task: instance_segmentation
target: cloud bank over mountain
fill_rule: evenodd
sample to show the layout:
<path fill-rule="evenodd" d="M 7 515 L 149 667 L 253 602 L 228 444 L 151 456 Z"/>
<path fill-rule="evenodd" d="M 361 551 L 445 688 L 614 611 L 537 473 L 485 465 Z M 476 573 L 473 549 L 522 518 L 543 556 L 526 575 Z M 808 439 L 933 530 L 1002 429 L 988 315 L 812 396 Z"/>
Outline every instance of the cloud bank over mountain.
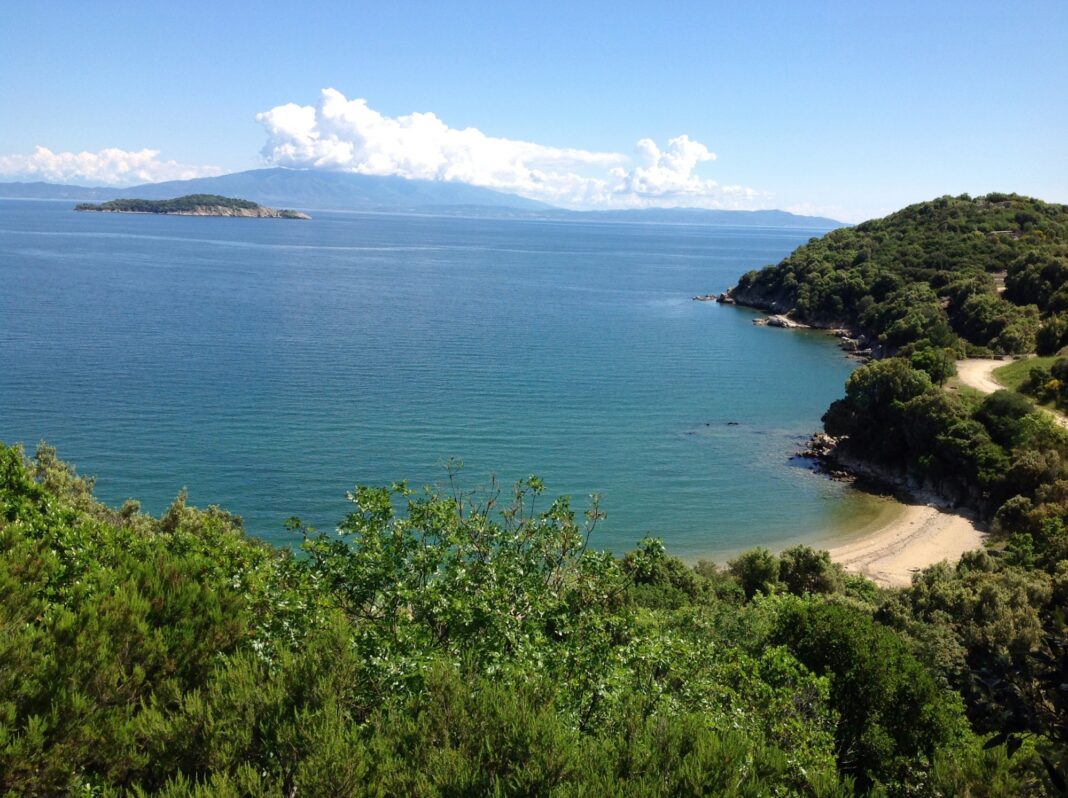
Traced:
<path fill-rule="evenodd" d="M 740 185 L 723 185 L 699 172 L 718 157 L 706 145 L 683 134 L 659 144 L 650 138 L 639 139 L 631 153 L 589 151 L 492 136 L 476 128 L 453 128 L 431 111 L 391 117 L 373 109 L 364 98 L 349 99 L 337 89 L 322 89 L 317 105 L 282 104 L 256 115 L 268 138 L 261 151 L 265 165 L 456 183 L 488 188 L 573 209 L 619 209 L 657 207 L 687 207 L 717 209 L 759 209 L 769 207 L 770 195 Z M 31 154 L 0 155 L 0 178 L 82 185 L 121 186 L 222 175 L 229 170 L 213 166 L 191 165 L 162 159 L 157 149 L 129 151 L 111 147 L 94 152 L 57 152 L 39 145 Z"/>
<path fill-rule="evenodd" d="M 365 99 L 348 99 L 340 91 L 325 88 L 315 106 L 286 103 L 257 115 L 269 138 L 261 152 L 267 164 L 294 168 L 340 170 L 372 175 L 391 175 L 405 178 L 461 182 L 496 189 L 555 204 L 579 208 L 620 208 L 662 206 L 681 206 L 715 208 L 751 208 L 760 206 L 764 194 L 742 186 L 725 186 L 697 174 L 698 165 L 717 159 L 705 145 L 682 134 L 669 140 L 663 150 L 648 137 L 638 141 L 633 155 L 548 146 L 531 142 L 490 136 L 475 128 L 453 129 L 432 112 L 389 117 L 371 108 Z"/>
<path fill-rule="evenodd" d="M 32 154 L 0 156 L 0 176 L 26 180 L 87 185 L 125 185 L 219 175 L 227 171 L 218 167 L 184 165 L 172 160 L 161 160 L 159 150 L 147 149 L 136 151 L 108 148 L 95 152 L 55 152 L 43 146 L 37 146 Z"/>

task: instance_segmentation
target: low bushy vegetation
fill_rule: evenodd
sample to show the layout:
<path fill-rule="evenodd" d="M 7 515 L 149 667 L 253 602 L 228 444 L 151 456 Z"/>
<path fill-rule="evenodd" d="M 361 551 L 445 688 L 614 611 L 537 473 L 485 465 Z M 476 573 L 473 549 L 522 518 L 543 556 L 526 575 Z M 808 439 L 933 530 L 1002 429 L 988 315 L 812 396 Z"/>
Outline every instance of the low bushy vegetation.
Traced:
<path fill-rule="evenodd" d="M 1035 398 L 1041 403 L 1050 404 L 1062 410 L 1068 408 L 1068 356 L 1061 355 L 1056 357 L 1038 358 L 1013 365 L 1026 367 L 1026 376 L 1018 380 L 1018 390 Z"/>
<path fill-rule="evenodd" d="M 1036 753 L 1051 737 L 1043 730 L 1010 761 L 1003 747 L 983 748 L 991 718 L 1008 706 L 978 694 L 972 651 L 1011 657 L 1042 638 L 1040 601 L 1053 602 L 1064 576 L 1017 586 L 997 564 L 980 571 L 992 585 L 1024 598 L 978 610 L 967 599 L 976 568 L 933 570 L 913 592 L 896 595 L 844 574 L 822 553 L 803 548 L 745 554 L 727 568 L 685 566 L 651 538 L 620 560 L 588 548 L 586 538 L 601 514 L 595 503 L 582 518 L 562 499 L 534 511 L 544 487 L 535 478 L 518 485 L 507 501 L 450 491 L 358 488 L 336 534 L 320 535 L 291 520 L 301 551 L 274 550 L 243 535 L 240 520 L 216 508 L 196 511 L 179 498 L 159 519 L 142 513 L 134 502 L 112 510 L 93 499 L 91 487 L 43 446 L 31 461 L 16 447 L 0 450 L 0 785 L 4 794 L 188 795 L 978 795 L 1041 794 L 1047 785 Z M 945 607 L 932 605 L 932 585 L 944 585 Z"/>

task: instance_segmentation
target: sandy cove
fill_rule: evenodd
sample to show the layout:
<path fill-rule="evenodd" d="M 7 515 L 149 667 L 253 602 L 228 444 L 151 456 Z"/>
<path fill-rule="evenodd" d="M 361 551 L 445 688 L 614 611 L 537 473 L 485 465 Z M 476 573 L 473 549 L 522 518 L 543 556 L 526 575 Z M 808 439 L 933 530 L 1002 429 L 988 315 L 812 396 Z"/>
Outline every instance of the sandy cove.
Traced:
<path fill-rule="evenodd" d="M 858 539 L 829 548 L 831 558 L 849 572 L 864 575 L 883 587 L 909 586 L 913 574 L 933 564 L 943 561 L 954 563 L 966 552 L 982 547 L 985 532 L 972 515 L 941 507 L 933 496 L 923 495 L 900 503 L 900 512 L 888 523 Z"/>
<path fill-rule="evenodd" d="M 890 522 L 857 539 L 829 549 L 832 559 L 850 572 L 864 575 L 884 587 L 908 586 L 914 573 L 941 561 L 957 562 L 965 552 L 982 547 L 985 532 L 972 514 L 948 509 L 934 496 L 920 494 L 901 502 L 901 512 Z M 961 382 L 985 393 L 991 393 L 1003 387 L 992 376 L 993 369 L 1005 365 L 1005 360 L 973 359 L 956 362 L 957 374 Z"/>
<path fill-rule="evenodd" d="M 888 523 L 852 541 L 829 548 L 832 559 L 850 572 L 864 575 L 883 586 L 891 587 L 908 586 L 913 574 L 932 564 L 943 561 L 956 562 L 966 552 L 983 546 L 985 531 L 973 514 L 948 508 L 932 495 L 921 494 L 902 502 L 900 513 Z M 963 359 L 956 363 L 957 377 L 961 383 L 988 394 L 1004 387 L 993 378 L 993 371 L 1010 361 L 1002 359 Z M 1059 424 L 1068 427 L 1068 419 L 1057 413 L 1050 413 Z"/>

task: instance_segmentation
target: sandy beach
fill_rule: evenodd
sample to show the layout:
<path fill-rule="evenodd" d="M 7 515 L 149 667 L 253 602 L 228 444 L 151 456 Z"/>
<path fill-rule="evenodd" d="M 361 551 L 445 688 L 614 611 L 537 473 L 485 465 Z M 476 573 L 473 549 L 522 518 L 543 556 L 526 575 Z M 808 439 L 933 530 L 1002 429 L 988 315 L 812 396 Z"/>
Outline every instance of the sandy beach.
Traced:
<path fill-rule="evenodd" d="M 981 547 L 985 533 L 972 515 L 951 510 L 932 495 L 921 495 L 900 504 L 900 512 L 868 533 L 861 533 L 855 540 L 829 548 L 832 559 L 850 572 L 865 575 L 882 586 L 906 586 L 910 583 L 912 574 L 944 559 L 955 563 L 963 553 Z M 993 378 L 993 371 L 1007 363 L 1005 359 L 977 358 L 956 361 L 957 381 L 984 393 L 991 393 L 1004 387 Z M 1058 423 L 1068 423 L 1058 414 L 1053 414 Z"/>
<path fill-rule="evenodd" d="M 829 548 L 832 559 L 851 573 L 861 574 L 886 587 L 897 587 L 910 585 L 912 574 L 944 559 L 954 563 L 966 552 L 981 547 L 985 533 L 973 517 L 940 507 L 934 497 L 924 496 L 900 504 L 901 510 L 892 520 L 858 539 Z"/>

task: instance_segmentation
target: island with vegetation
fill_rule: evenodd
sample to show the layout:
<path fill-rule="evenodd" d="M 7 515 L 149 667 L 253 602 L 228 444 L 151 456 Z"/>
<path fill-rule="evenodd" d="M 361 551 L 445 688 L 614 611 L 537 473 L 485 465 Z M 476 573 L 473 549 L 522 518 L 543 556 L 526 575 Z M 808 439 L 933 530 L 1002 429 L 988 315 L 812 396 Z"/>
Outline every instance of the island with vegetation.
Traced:
<path fill-rule="evenodd" d="M 102 203 L 81 203 L 75 206 L 75 211 L 173 215 L 295 219 L 307 220 L 311 218 L 307 213 L 294 210 L 277 210 L 262 206 L 252 201 L 209 194 L 194 194 L 166 200 L 118 199 Z"/>
<path fill-rule="evenodd" d="M 532 476 L 510 492 L 470 493 L 451 471 L 447 488 L 359 487 L 349 494 L 350 512 L 326 535 L 290 518 L 293 549 L 271 547 L 246 535 L 240 519 L 219 508 L 194 509 L 182 494 L 159 518 L 143 512 L 135 501 L 111 508 L 94 499 L 93 485 L 43 444 L 31 458 L 18 446 L 0 446 L 0 789 L 5 794 L 339 796 L 551 795 L 556 796 L 1059 796 L 1068 791 L 1068 434 L 1052 415 L 1060 401 L 1061 358 L 1003 378 L 1050 405 L 1047 410 L 1017 390 L 971 391 L 951 373 L 961 356 L 1060 348 L 1066 209 L 1011 195 L 936 200 L 808 243 L 777 266 L 744 276 L 732 296 L 814 324 L 843 325 L 871 338 L 875 360 L 857 369 L 824 419 L 839 453 L 969 506 L 992 523 L 986 546 L 917 572 L 906 587 L 883 587 L 810 547 L 747 551 L 725 565 L 683 563 L 651 537 L 621 558 L 594 549 L 591 534 L 604 513 L 595 499 L 581 513 L 564 497 L 546 503 L 544 483 Z"/>

